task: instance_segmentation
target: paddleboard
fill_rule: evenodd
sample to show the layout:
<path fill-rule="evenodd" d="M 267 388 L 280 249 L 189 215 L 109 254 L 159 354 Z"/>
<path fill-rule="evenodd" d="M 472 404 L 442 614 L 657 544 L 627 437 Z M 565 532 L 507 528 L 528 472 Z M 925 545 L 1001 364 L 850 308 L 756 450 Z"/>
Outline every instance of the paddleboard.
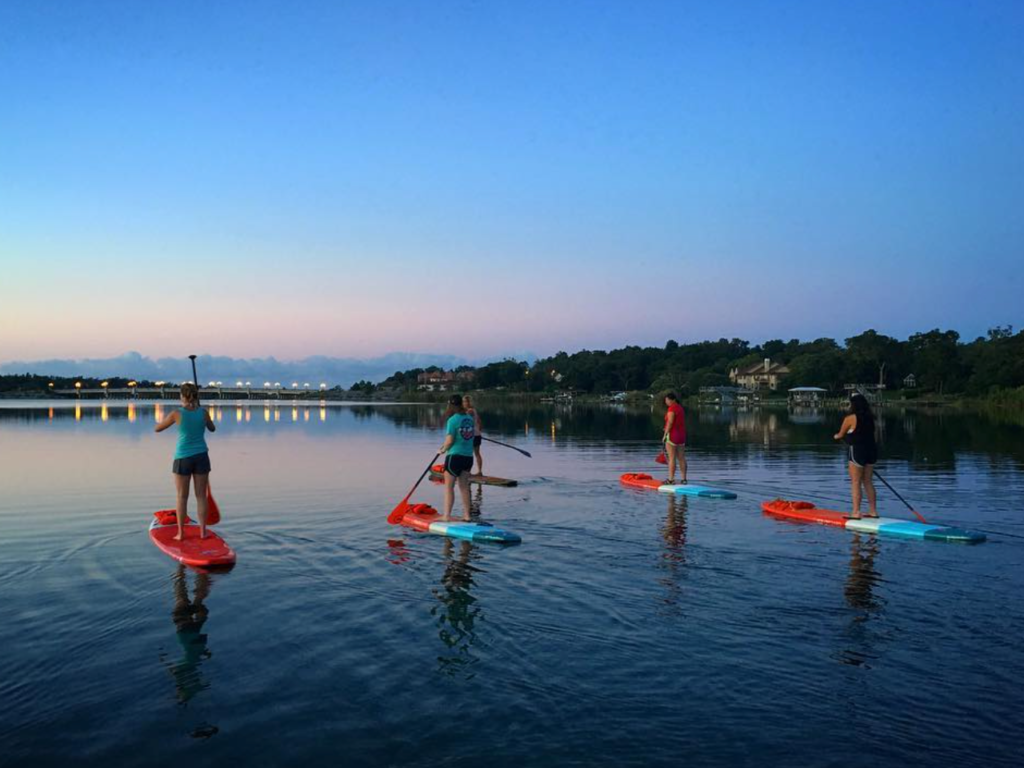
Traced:
<path fill-rule="evenodd" d="M 519 483 L 515 480 L 490 476 L 476 475 L 471 474 L 468 481 L 472 484 L 488 485 L 506 487 L 516 487 Z M 438 481 L 443 480 L 444 472 L 444 466 L 440 464 L 432 466 L 430 475 L 431 480 Z"/>
<path fill-rule="evenodd" d="M 620 478 L 620 482 L 626 486 L 654 490 L 665 493 L 693 496 L 704 498 L 727 499 L 736 499 L 737 495 L 730 491 L 699 485 L 689 484 L 666 484 L 645 473 L 625 473 Z"/>
<path fill-rule="evenodd" d="M 810 502 L 777 499 L 762 503 L 762 509 L 766 515 L 792 520 L 844 527 L 851 531 L 906 538 L 965 543 L 979 543 L 987 540 L 984 534 L 948 526 L 926 524 L 904 519 L 882 517 L 874 518 L 848 519 L 843 512 L 818 508 Z"/>
<path fill-rule="evenodd" d="M 483 542 L 509 544 L 521 543 L 521 539 L 519 535 L 497 527 L 485 522 L 469 523 L 454 520 L 450 522 L 442 521 L 438 512 L 427 504 L 416 504 L 411 506 L 400 522 L 401 525 L 426 533 L 468 540 L 474 542 Z"/>
<path fill-rule="evenodd" d="M 234 564 L 236 560 L 235 553 L 220 536 L 208 527 L 206 537 L 201 539 L 199 535 L 199 525 L 188 519 L 183 527 L 184 541 L 177 541 L 173 538 L 177 532 L 174 510 L 163 510 L 155 513 L 149 528 L 149 535 L 156 547 L 173 559 L 185 565 L 196 567 L 222 567 Z"/>

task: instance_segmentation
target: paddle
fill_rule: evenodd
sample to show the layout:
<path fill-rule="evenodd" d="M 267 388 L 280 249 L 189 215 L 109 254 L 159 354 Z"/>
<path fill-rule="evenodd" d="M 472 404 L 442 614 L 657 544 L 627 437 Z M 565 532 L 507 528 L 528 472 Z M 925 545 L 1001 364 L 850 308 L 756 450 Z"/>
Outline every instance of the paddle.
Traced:
<path fill-rule="evenodd" d="M 208 506 L 207 517 L 207 525 L 214 525 L 220 522 L 221 518 L 219 507 L 212 495 L 209 484 L 207 486 L 207 502 Z M 197 402 L 199 402 L 199 386 L 196 365 L 196 355 L 188 355 L 192 365 L 194 383 L 197 390 Z"/>
<path fill-rule="evenodd" d="M 487 437 L 481 436 L 482 440 L 515 450 L 527 457 L 532 459 L 532 455 L 528 452 L 515 446 L 492 439 Z"/>
<path fill-rule="evenodd" d="M 437 452 L 407 495 L 392 511 L 387 518 L 388 523 L 394 525 L 399 523 L 408 510 L 409 506 L 408 502 L 412 495 L 426 476 L 431 470 L 435 461 L 439 458 L 441 454 Z"/>
<path fill-rule="evenodd" d="M 924 517 L 905 500 L 876 470 L 874 476 L 881 480 L 884 485 L 906 505 L 915 516 L 919 519 L 921 523 L 927 523 Z"/>

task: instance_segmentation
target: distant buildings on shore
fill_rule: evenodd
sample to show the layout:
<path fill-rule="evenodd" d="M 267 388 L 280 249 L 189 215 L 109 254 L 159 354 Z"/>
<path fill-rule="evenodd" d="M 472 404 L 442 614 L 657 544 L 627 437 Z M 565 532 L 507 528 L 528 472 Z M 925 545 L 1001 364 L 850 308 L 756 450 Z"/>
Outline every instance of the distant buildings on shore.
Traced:
<path fill-rule="evenodd" d="M 475 378 L 475 372 L 471 370 L 449 371 L 438 370 L 419 373 L 417 377 L 417 390 L 430 392 L 437 391 L 443 392 L 474 383 Z"/>
<path fill-rule="evenodd" d="M 763 362 L 744 368 L 734 368 L 730 370 L 729 375 L 730 380 L 734 385 L 747 390 L 756 391 L 766 389 L 773 391 L 777 390 L 781 380 L 790 373 L 790 369 L 785 364 L 772 362 L 771 358 L 765 358 Z"/>

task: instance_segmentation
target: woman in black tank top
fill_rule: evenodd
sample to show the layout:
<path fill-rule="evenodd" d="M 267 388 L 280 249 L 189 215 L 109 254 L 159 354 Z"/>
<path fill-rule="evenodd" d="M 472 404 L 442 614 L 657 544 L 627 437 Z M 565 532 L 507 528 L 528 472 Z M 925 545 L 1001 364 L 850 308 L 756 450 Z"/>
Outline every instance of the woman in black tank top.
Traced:
<path fill-rule="evenodd" d="M 852 505 L 851 519 L 861 519 L 860 509 L 862 490 L 869 503 L 869 517 L 878 517 L 876 505 L 876 494 L 873 482 L 873 473 L 874 465 L 877 461 L 877 445 L 875 435 L 875 421 L 866 397 L 859 393 L 854 393 L 850 399 L 850 414 L 846 416 L 838 432 L 834 435 L 835 439 L 844 441 L 849 447 L 849 455 L 848 468 L 851 481 Z"/>

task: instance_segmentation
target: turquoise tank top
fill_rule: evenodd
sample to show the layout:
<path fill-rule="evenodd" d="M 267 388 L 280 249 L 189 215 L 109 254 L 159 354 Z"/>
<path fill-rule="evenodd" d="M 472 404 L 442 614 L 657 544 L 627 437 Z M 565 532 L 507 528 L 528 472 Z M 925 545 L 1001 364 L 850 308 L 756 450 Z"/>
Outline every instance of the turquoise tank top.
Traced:
<path fill-rule="evenodd" d="M 206 421 L 206 411 L 201 407 L 191 411 L 184 408 L 179 409 L 180 419 L 177 445 L 174 456 L 176 460 L 208 452 L 208 448 L 205 441 Z"/>

